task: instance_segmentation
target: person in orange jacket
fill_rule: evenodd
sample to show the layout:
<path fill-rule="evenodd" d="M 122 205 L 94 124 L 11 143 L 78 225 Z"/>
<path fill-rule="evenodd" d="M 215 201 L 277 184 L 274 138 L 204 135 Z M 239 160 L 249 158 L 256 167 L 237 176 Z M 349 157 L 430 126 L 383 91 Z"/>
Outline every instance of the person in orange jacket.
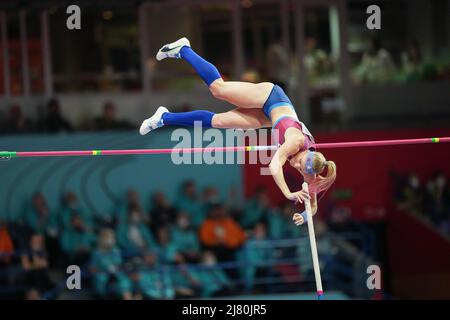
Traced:
<path fill-rule="evenodd" d="M 244 231 L 235 220 L 230 217 L 222 204 L 215 204 L 210 209 L 208 218 L 201 224 L 199 231 L 199 237 L 203 246 L 206 247 L 215 252 L 220 261 L 230 260 L 234 255 L 234 251 L 240 247 L 246 241 L 246 235 Z"/>

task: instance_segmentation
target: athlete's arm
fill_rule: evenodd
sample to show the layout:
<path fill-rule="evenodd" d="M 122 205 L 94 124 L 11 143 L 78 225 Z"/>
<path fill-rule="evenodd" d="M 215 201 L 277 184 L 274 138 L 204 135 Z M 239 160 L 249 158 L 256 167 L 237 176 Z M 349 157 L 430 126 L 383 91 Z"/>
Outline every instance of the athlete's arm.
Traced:
<path fill-rule="evenodd" d="M 302 190 L 292 193 L 286 183 L 284 178 L 283 167 L 287 160 L 289 156 L 296 154 L 299 150 L 301 143 L 298 138 L 290 136 L 286 140 L 280 147 L 276 152 L 269 166 L 270 171 L 277 185 L 287 199 L 295 201 L 299 201 L 301 204 L 304 200 L 309 198 L 309 194 Z"/>

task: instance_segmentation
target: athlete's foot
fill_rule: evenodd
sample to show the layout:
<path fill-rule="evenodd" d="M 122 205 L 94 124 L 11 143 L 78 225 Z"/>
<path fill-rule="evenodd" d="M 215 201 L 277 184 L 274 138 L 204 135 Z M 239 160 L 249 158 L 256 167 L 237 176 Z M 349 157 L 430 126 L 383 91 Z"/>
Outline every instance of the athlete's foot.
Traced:
<path fill-rule="evenodd" d="M 158 52 L 156 56 L 156 60 L 160 61 L 166 58 L 180 58 L 180 52 L 182 48 L 182 47 L 186 46 L 190 47 L 190 43 L 188 39 L 185 37 L 182 38 L 169 44 L 164 45 Z"/>
<path fill-rule="evenodd" d="M 141 135 L 144 135 L 154 130 L 163 126 L 164 126 L 163 120 L 162 119 L 162 115 L 167 112 L 169 112 L 170 111 L 166 108 L 162 106 L 160 106 L 156 111 L 153 116 L 143 121 L 140 127 L 139 131 Z"/>

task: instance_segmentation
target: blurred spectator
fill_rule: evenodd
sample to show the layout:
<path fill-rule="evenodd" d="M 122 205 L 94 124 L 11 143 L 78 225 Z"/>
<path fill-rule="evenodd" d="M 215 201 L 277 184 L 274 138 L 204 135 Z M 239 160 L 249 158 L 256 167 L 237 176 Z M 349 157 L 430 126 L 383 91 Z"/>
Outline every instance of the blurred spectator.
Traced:
<path fill-rule="evenodd" d="M 50 258 L 50 262 L 53 266 L 56 263 L 59 256 L 59 242 L 58 237 L 60 233 L 58 226 L 57 214 L 49 209 L 46 199 L 42 193 L 38 192 L 33 195 L 31 206 L 25 211 L 24 220 L 28 227 L 35 233 L 39 233 L 45 236 L 45 240 Z"/>
<path fill-rule="evenodd" d="M 150 231 L 144 221 L 143 215 L 141 210 L 132 210 L 128 212 L 128 219 L 125 221 L 119 223 L 117 230 L 117 236 L 118 242 L 121 248 L 125 250 L 130 254 L 137 254 L 143 250 L 147 250 L 155 247 L 155 242 L 153 237 Z"/>
<path fill-rule="evenodd" d="M 125 121 L 116 119 L 116 108 L 112 102 L 106 102 L 103 106 L 103 112 L 101 116 L 94 119 L 94 125 L 93 123 L 94 130 L 99 131 L 115 130 L 122 129 L 127 129 L 133 127 Z"/>
<path fill-rule="evenodd" d="M 12 261 L 14 250 L 15 250 L 12 238 L 7 227 L 7 225 L 5 221 L 0 220 L 0 267 L 4 267 L 10 264 Z"/>
<path fill-rule="evenodd" d="M 61 237 L 61 248 L 66 255 L 68 259 L 71 264 L 81 265 L 85 263 L 88 259 L 92 250 L 94 247 L 96 239 L 94 234 L 87 228 L 81 216 L 77 214 L 74 214 L 71 219 L 71 224 L 69 228 L 64 230 Z"/>
<path fill-rule="evenodd" d="M 424 200 L 424 207 L 427 211 L 426 213 L 429 217 L 432 222 L 434 223 L 445 232 L 449 232 L 448 227 L 450 220 L 450 194 L 447 179 L 443 171 L 439 170 L 440 171 L 435 172 L 429 181 L 427 182 Z"/>
<path fill-rule="evenodd" d="M 43 194 L 38 192 L 33 195 L 32 200 L 31 206 L 25 212 L 24 218 L 25 222 L 34 232 L 39 233 L 49 234 L 53 236 L 57 236 L 57 218 L 55 213 L 51 212 L 49 208 L 46 200 Z"/>
<path fill-rule="evenodd" d="M 210 206 L 215 204 L 220 203 L 220 198 L 218 190 L 215 187 L 211 186 L 207 186 L 202 190 L 201 201 L 201 210 L 198 211 L 192 218 L 192 224 L 195 226 L 199 226 L 204 220 L 208 211 Z"/>
<path fill-rule="evenodd" d="M 271 239 L 275 239 L 298 238 L 301 234 L 301 229 L 292 222 L 293 214 L 298 210 L 292 202 L 285 202 L 279 209 L 277 208 L 269 211 L 267 216 L 268 224 L 269 236 Z"/>
<path fill-rule="evenodd" d="M 152 230 L 156 230 L 159 227 L 164 227 L 174 222 L 176 210 L 171 206 L 164 193 L 158 191 L 153 194 L 152 199 L 153 206 L 150 213 L 151 219 L 151 226 Z"/>
<path fill-rule="evenodd" d="M 24 284 L 28 287 L 34 288 L 38 291 L 43 292 L 52 288 L 54 283 L 50 280 L 48 259 L 43 236 L 39 234 L 33 234 L 30 239 L 29 250 L 21 255 L 21 264 L 24 271 Z"/>
<path fill-rule="evenodd" d="M 416 173 L 412 173 L 408 176 L 407 180 L 401 188 L 400 196 L 397 200 L 397 206 L 401 209 L 417 214 L 422 214 L 423 212 L 424 191 L 419 178 Z"/>
<path fill-rule="evenodd" d="M 120 269 L 123 262 L 122 256 L 120 251 L 116 245 L 116 241 L 114 231 L 110 229 L 102 229 L 99 235 L 99 239 L 97 249 L 93 252 L 91 262 L 91 270 L 93 274 L 93 283 L 96 293 L 103 298 L 111 298 L 124 297 L 127 291 L 127 277 Z"/>
<path fill-rule="evenodd" d="M 60 216 L 61 224 L 64 229 L 69 228 L 71 224 L 71 220 L 74 215 L 79 215 L 85 223 L 85 226 L 91 230 L 93 229 L 94 223 L 92 220 L 92 215 L 88 214 L 85 210 L 82 209 L 80 205 L 79 200 L 75 192 L 69 191 L 64 194 L 62 208 Z"/>
<path fill-rule="evenodd" d="M 175 205 L 178 209 L 182 210 L 189 214 L 192 222 L 195 227 L 199 226 L 195 223 L 199 219 L 196 217 L 198 214 L 202 214 L 202 209 L 198 201 L 196 191 L 196 187 L 194 182 L 190 180 L 183 182 L 181 187 L 181 191 L 176 200 Z"/>
<path fill-rule="evenodd" d="M 181 211 L 177 216 L 176 224 L 171 228 L 171 237 L 178 251 L 183 257 L 185 262 L 198 262 L 200 255 L 200 244 L 198 239 L 197 234 L 193 229 L 191 225 L 189 217 L 186 213 Z"/>
<path fill-rule="evenodd" d="M 244 243 L 246 237 L 244 231 L 228 214 L 223 205 L 217 204 L 211 207 L 208 218 L 201 224 L 199 232 L 201 243 L 207 248 L 214 252 L 220 262 L 234 260 L 235 251 Z"/>
<path fill-rule="evenodd" d="M 157 255 L 150 251 L 147 251 L 144 255 L 142 260 L 135 260 L 126 266 L 128 277 L 125 298 L 130 300 L 153 299 L 171 299 L 175 297 L 175 291 L 169 271 L 165 268 L 157 268 Z"/>
<path fill-rule="evenodd" d="M 140 200 L 139 193 L 132 189 L 127 190 L 127 199 L 126 203 L 119 211 L 117 219 L 119 224 L 127 220 L 130 213 L 133 212 L 138 212 L 140 216 L 141 221 L 144 223 L 149 223 L 149 217 L 148 213 L 144 210 Z"/>
<path fill-rule="evenodd" d="M 209 251 L 202 252 L 201 262 L 201 266 L 196 274 L 201 284 L 202 291 L 201 296 L 204 297 L 212 297 L 223 296 L 232 294 L 233 290 L 230 284 L 231 282 L 229 278 L 225 272 L 221 268 L 217 266 L 217 260 L 213 252 Z"/>
<path fill-rule="evenodd" d="M 269 209 L 270 209 L 269 204 L 270 204 L 268 195 L 267 190 L 264 186 L 260 186 L 253 197 L 247 201 L 243 214 L 240 219 L 240 223 L 244 229 L 252 229 L 257 223 L 262 222 L 265 218 Z"/>
<path fill-rule="evenodd" d="M 195 298 L 200 296 L 202 290 L 201 283 L 199 279 L 198 274 L 187 265 L 182 263 L 171 268 L 171 274 L 172 282 L 174 286 L 175 294 L 175 298 L 185 299 L 188 298 Z"/>
<path fill-rule="evenodd" d="M 345 206 L 335 206 L 332 210 L 329 218 L 328 225 L 330 230 L 336 233 L 344 233 L 355 232 L 359 230 L 359 226 L 352 218 L 351 212 L 349 208 Z"/>
<path fill-rule="evenodd" d="M 47 114 L 41 126 L 43 131 L 52 133 L 61 132 L 68 132 L 72 131 L 72 125 L 62 115 L 60 109 L 60 103 L 55 97 L 48 102 L 47 107 Z"/>
<path fill-rule="evenodd" d="M 305 39 L 305 52 L 304 63 L 309 82 L 311 83 L 315 82 L 318 78 L 323 76 L 332 72 L 334 67 L 332 62 L 329 58 L 327 54 L 323 49 L 317 48 L 317 39 L 314 37 L 309 37 Z"/>
<path fill-rule="evenodd" d="M 241 252 L 240 251 L 239 259 L 244 267 L 240 270 L 243 276 L 246 290 L 250 291 L 254 289 L 256 292 L 260 293 L 265 291 L 265 284 L 260 284 L 255 286 L 254 282 L 256 278 L 265 278 L 269 276 L 270 268 L 267 263 L 273 258 L 273 254 L 272 249 L 267 247 L 265 244 L 260 242 L 261 241 L 268 240 L 266 227 L 263 223 L 259 223 L 254 226 L 249 240 Z"/>
<path fill-rule="evenodd" d="M 417 41 L 412 41 L 406 50 L 401 54 L 402 72 L 405 78 L 404 80 L 409 82 L 410 81 L 420 80 L 422 77 L 422 53 L 419 45 Z"/>
<path fill-rule="evenodd" d="M 14 134 L 28 132 L 32 130 L 32 124 L 30 120 L 25 118 L 23 115 L 21 108 L 18 104 L 13 104 L 9 110 L 8 118 L 5 122 L 3 131 L 6 133 Z"/>
<path fill-rule="evenodd" d="M 321 270 L 326 269 L 326 265 L 330 260 L 334 250 L 330 237 L 324 236 L 329 232 L 326 225 L 319 219 L 315 219 L 314 224 L 317 247 L 318 252 L 320 252 L 320 259 L 321 261 L 320 266 Z M 314 277 L 313 265 L 310 246 L 309 237 L 303 237 L 299 239 L 300 243 L 298 247 L 298 252 L 297 256 L 302 260 L 299 264 L 299 268 L 303 276 L 309 276 L 310 278 Z"/>
<path fill-rule="evenodd" d="M 272 82 L 278 85 L 284 89 L 282 90 L 286 90 L 289 79 L 289 67 L 290 63 L 289 58 L 289 53 L 283 45 L 279 42 L 275 42 L 268 46 L 266 55 L 267 63 L 267 77 L 268 81 Z"/>
<path fill-rule="evenodd" d="M 368 50 L 364 53 L 361 61 L 356 71 L 357 81 L 364 83 L 384 83 L 392 80 L 395 70 L 395 66 L 390 53 L 386 49 L 382 47 L 381 41 L 375 37 L 371 37 Z"/>
<path fill-rule="evenodd" d="M 162 227 L 157 230 L 157 242 L 158 260 L 165 264 L 176 263 L 174 262 L 180 263 L 184 262 L 183 256 L 179 253 L 178 248 L 175 244 L 170 237 L 170 233 L 168 228 Z"/>

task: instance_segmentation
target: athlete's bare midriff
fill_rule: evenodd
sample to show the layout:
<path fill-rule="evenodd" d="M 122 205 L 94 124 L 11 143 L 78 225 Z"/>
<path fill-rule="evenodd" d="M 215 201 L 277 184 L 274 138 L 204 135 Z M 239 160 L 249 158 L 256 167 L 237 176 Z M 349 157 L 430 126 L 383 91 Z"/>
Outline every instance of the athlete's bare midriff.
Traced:
<path fill-rule="evenodd" d="M 296 114 L 292 109 L 292 108 L 287 105 L 285 106 L 280 106 L 274 109 L 270 112 L 270 116 L 272 124 L 272 126 L 275 124 L 277 120 L 283 116 L 290 116 L 295 118 L 298 119 Z"/>

